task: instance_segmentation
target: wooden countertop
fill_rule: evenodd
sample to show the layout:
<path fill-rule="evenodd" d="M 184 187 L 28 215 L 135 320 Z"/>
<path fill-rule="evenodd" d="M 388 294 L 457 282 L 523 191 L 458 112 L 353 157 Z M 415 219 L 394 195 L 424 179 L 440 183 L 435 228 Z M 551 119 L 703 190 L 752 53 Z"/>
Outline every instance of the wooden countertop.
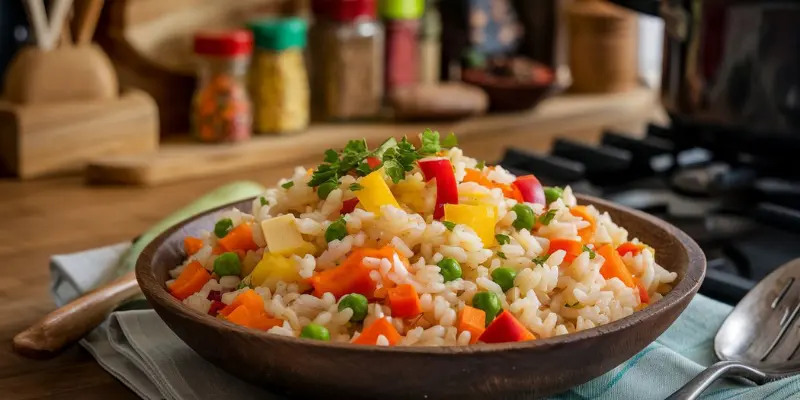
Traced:
<path fill-rule="evenodd" d="M 86 186 L 80 177 L 63 177 L 25 182 L 0 180 L 0 286 L 0 397 L 7 400 L 40 399 L 137 399 L 136 395 L 101 368 L 85 350 L 75 345 L 53 360 L 41 361 L 24 359 L 11 351 L 11 340 L 13 336 L 52 310 L 54 305 L 50 296 L 48 262 L 51 255 L 78 251 L 131 239 L 157 221 L 188 203 L 192 199 L 218 186 L 235 179 L 251 179 L 269 186 L 292 171 L 293 165 L 280 164 L 263 171 L 252 171 L 147 188 L 131 187 Z M 505 147 L 512 146 L 540 150 L 548 149 L 554 132 L 543 132 L 533 126 L 496 135 L 471 135 L 460 144 L 467 154 L 491 162 L 499 159 Z M 598 126 L 577 131 L 558 131 L 558 135 L 585 141 L 595 141 L 602 127 Z M 629 131 L 639 129 L 652 113 L 613 124 L 613 128 Z M 397 130 L 403 134 L 408 130 L 401 126 Z"/>

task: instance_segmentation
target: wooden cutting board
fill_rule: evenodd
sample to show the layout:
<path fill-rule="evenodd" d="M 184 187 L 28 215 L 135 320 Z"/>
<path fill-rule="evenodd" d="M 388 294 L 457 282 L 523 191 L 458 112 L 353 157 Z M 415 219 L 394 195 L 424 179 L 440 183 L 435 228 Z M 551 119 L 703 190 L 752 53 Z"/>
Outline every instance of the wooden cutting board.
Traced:
<path fill-rule="evenodd" d="M 647 119 L 657 107 L 657 94 L 651 89 L 640 88 L 626 93 L 606 95 L 562 95 L 546 100 L 531 112 L 482 116 L 451 123 L 403 124 L 331 124 L 315 125 L 305 132 L 290 136 L 257 136 L 248 142 L 232 144 L 205 144 L 187 141 L 162 143 L 158 152 L 147 154 L 101 158 L 91 162 L 87 171 L 89 182 L 148 186 L 199 178 L 243 170 L 266 168 L 280 164 L 317 161 L 327 148 L 340 148 L 350 139 L 364 137 L 372 147 L 391 136 L 399 137 L 405 135 L 414 137 L 425 128 L 435 129 L 443 133 L 455 132 L 462 144 L 467 144 L 472 139 L 484 139 L 488 135 L 502 135 L 506 133 L 525 131 L 524 139 L 534 140 L 543 136 L 551 136 L 579 130 L 596 129 L 622 122 Z"/>

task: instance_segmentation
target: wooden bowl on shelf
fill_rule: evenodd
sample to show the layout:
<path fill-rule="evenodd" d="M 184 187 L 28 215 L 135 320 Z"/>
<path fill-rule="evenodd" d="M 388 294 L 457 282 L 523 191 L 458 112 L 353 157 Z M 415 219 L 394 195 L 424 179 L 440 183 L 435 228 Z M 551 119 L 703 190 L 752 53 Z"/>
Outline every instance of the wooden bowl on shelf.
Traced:
<path fill-rule="evenodd" d="M 520 64 L 506 69 L 515 69 L 515 74 L 519 74 L 519 69 L 525 69 L 523 76 L 515 76 L 507 73 L 497 73 L 497 66 L 488 68 L 469 68 L 464 70 L 462 74 L 462 81 L 480 87 L 487 93 L 489 100 L 489 111 L 496 112 L 513 112 L 533 109 L 537 104 L 547 97 L 557 92 L 558 88 L 554 85 L 555 76 L 551 69 L 534 61 L 523 59 L 517 59 L 510 63 Z"/>
<path fill-rule="evenodd" d="M 688 235 L 669 224 L 650 215 L 588 196 L 578 196 L 581 203 L 591 204 L 608 213 L 631 234 L 654 246 L 660 264 L 679 275 L 674 288 L 660 300 L 642 310 L 615 322 L 572 334 L 524 342 L 476 345 L 460 347 L 379 347 L 315 341 L 275 335 L 238 326 L 192 310 L 170 295 L 165 288 L 169 270 L 184 260 L 183 238 L 212 228 L 222 209 L 248 207 L 253 200 L 237 202 L 188 219 L 167 230 L 144 249 L 136 264 L 136 276 L 143 292 L 158 314 L 177 335 L 206 360 L 236 376 L 266 388 L 302 397 L 317 398 L 471 398 L 538 397 L 560 392 L 588 381 L 612 369 L 649 345 L 670 326 L 686 307 L 698 290 L 705 274 L 706 263 L 702 250 Z"/>

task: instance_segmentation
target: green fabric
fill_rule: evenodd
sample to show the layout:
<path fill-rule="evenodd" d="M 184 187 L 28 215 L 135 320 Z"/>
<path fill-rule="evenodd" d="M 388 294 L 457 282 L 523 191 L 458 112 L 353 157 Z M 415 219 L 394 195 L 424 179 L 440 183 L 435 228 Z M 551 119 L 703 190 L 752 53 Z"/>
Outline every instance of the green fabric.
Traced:
<path fill-rule="evenodd" d="M 219 206 L 258 195 L 264 192 L 265 188 L 258 183 L 247 181 L 238 181 L 220 187 L 201 197 L 157 223 L 143 234 L 139 238 L 122 258 L 121 266 L 118 270 L 118 276 L 123 275 L 134 269 L 138 257 L 142 250 L 157 236 L 175 224 L 192 216 Z"/>
<path fill-rule="evenodd" d="M 272 18 L 253 21 L 248 23 L 248 27 L 253 33 L 255 43 L 258 48 L 276 51 L 282 51 L 291 48 L 304 48 L 307 43 L 307 32 L 308 26 L 306 20 L 299 18 Z"/>
<path fill-rule="evenodd" d="M 698 294 L 673 325 L 653 343 L 631 358 L 607 373 L 587 383 L 575 387 L 567 392 L 548 398 L 552 400 L 597 399 L 617 399 L 660 400 L 665 398 L 717 360 L 714 354 L 714 338 L 719 328 L 733 307 Z M 705 391 L 700 398 L 704 400 L 751 399 L 797 399 L 800 392 L 800 375 L 758 386 L 750 386 L 730 380 L 721 380 Z"/>
<path fill-rule="evenodd" d="M 418 19 L 424 14 L 425 4 L 424 0 L 382 0 L 380 3 L 380 13 L 385 19 L 401 20 Z"/>

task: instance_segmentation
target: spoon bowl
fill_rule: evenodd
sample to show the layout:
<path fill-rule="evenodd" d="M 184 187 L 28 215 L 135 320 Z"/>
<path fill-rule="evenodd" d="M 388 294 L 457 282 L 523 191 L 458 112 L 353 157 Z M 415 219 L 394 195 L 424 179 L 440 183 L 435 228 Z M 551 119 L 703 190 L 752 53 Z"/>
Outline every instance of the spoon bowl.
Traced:
<path fill-rule="evenodd" d="M 692 400 L 696 398 L 717 379 L 724 377 L 733 377 L 744 378 L 758 384 L 762 384 L 800 373 L 800 259 L 795 259 L 775 270 L 756 285 L 736 306 L 723 323 L 716 336 L 714 346 L 716 355 L 721 361 L 709 367 L 673 394 L 668 399 Z"/>

